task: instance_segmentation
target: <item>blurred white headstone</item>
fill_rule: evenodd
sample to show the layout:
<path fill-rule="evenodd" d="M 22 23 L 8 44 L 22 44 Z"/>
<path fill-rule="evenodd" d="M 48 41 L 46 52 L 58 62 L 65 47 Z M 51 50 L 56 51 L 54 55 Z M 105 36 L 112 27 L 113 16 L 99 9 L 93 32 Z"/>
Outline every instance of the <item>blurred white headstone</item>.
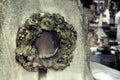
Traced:
<path fill-rule="evenodd" d="M 117 28 L 117 41 L 120 42 L 120 16 L 118 20 L 117 23 L 118 21 Z"/>

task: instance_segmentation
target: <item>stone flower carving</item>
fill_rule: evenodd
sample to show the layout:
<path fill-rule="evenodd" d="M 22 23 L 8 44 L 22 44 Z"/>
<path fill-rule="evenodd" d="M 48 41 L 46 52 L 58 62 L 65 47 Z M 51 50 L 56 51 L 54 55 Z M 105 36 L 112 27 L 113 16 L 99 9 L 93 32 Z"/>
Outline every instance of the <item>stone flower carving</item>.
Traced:
<path fill-rule="evenodd" d="M 40 13 L 38 13 L 31 16 L 29 20 L 28 18 L 25 23 L 22 27 L 20 27 L 17 34 L 16 43 L 16 51 L 15 49 L 16 57 L 16 61 L 23 66 L 23 68 L 27 70 L 28 71 L 34 71 L 43 70 L 47 70 L 47 68 L 52 68 L 56 70 L 62 70 L 68 66 L 69 66 L 71 61 L 72 61 L 73 56 L 72 53 L 75 48 L 76 41 L 77 37 L 77 34 L 72 25 L 68 23 L 64 20 L 64 17 L 59 14 Z M 36 39 L 38 36 L 39 38 L 42 33 L 42 30 L 50 31 L 52 30 L 56 32 L 58 37 L 60 41 L 60 46 L 56 49 L 54 53 L 49 56 L 44 57 L 42 58 L 38 56 L 40 55 L 37 50 L 33 44 L 33 43 Z"/>

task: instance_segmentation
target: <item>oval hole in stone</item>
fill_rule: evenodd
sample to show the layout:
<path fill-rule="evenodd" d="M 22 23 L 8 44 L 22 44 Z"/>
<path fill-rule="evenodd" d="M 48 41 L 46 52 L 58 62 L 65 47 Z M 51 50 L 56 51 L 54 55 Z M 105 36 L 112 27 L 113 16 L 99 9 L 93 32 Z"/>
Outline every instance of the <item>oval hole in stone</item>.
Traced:
<path fill-rule="evenodd" d="M 56 52 L 59 46 L 59 40 L 57 36 L 57 33 L 54 31 L 47 31 L 43 30 L 42 35 L 41 33 L 40 37 L 36 38 L 35 42 L 35 46 L 39 54 L 39 58 L 48 58 L 54 55 Z"/>

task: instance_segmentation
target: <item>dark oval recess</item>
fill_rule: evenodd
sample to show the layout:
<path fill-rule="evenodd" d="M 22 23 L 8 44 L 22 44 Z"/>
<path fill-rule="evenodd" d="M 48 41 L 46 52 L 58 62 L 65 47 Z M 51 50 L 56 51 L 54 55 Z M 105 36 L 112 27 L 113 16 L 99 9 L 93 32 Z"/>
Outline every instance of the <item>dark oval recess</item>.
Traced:
<path fill-rule="evenodd" d="M 57 33 L 56 32 L 52 30 L 53 31 L 49 31 L 43 30 L 43 31 L 40 36 L 41 37 L 36 38 L 35 42 L 34 43 L 34 44 L 36 48 L 40 58 L 47 58 L 54 55 L 56 51 L 59 46 L 60 42 L 57 36 Z"/>

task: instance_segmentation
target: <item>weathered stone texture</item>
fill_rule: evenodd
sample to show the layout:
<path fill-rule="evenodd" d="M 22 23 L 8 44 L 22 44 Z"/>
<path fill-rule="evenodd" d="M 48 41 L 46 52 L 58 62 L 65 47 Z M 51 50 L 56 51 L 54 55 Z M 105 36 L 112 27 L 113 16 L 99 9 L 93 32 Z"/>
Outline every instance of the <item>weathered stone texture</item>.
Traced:
<path fill-rule="evenodd" d="M 88 69 L 88 65 L 86 55 L 88 54 L 87 49 L 88 49 L 86 41 L 84 32 L 82 26 L 83 26 L 81 22 L 82 22 L 82 15 L 81 17 L 82 10 L 80 11 L 78 7 L 77 0 L 6 0 L 3 6 L 2 7 L 2 14 L 1 12 L 3 19 L 2 17 L 0 32 L 0 64 L 0 79 L 5 80 L 38 80 L 38 73 L 30 72 L 28 72 L 21 67 L 21 66 L 16 63 L 15 58 L 16 39 L 17 31 L 20 25 L 24 24 L 25 20 L 29 18 L 33 13 L 37 13 L 41 11 L 44 12 L 54 13 L 58 13 L 64 16 L 65 20 L 73 25 L 78 34 L 77 33 L 78 38 L 76 44 L 76 48 L 74 52 L 73 51 L 74 56 L 73 61 L 71 64 L 71 66 L 62 71 L 56 71 L 49 69 L 45 77 L 44 76 L 42 80 L 93 80 L 90 73 Z"/>

